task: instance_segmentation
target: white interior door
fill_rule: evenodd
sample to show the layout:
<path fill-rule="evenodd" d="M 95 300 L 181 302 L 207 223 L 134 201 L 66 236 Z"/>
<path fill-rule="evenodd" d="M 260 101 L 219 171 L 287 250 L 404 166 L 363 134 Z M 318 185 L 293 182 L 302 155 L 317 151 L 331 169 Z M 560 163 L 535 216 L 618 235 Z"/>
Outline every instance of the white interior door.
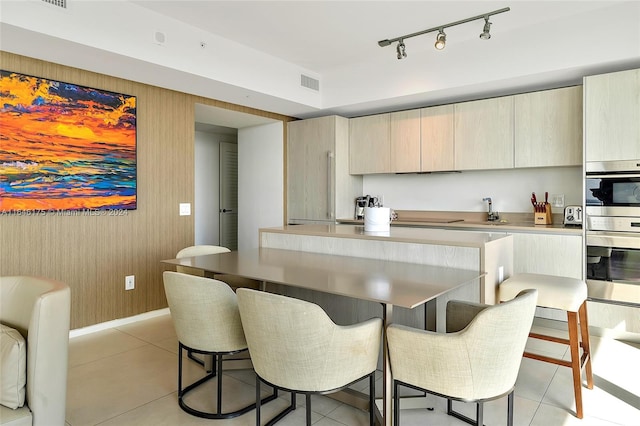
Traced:
<path fill-rule="evenodd" d="M 237 145 L 229 143 L 220 143 L 220 164 L 219 168 L 220 172 L 219 209 L 219 227 L 220 245 L 228 248 L 231 250 L 237 250 L 238 246 L 238 158 Z"/>
<path fill-rule="evenodd" d="M 283 147 L 284 127 L 282 122 L 278 121 L 273 123 L 238 129 L 239 186 L 239 214 L 238 243 L 239 251 L 259 247 L 259 228 L 283 226 L 284 220 L 284 162 Z"/>

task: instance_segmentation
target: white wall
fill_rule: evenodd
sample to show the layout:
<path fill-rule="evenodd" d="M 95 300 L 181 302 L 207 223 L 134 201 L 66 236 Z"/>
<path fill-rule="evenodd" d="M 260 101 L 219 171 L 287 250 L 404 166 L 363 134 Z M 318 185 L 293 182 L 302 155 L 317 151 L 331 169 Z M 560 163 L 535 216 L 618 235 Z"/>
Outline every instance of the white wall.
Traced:
<path fill-rule="evenodd" d="M 258 228 L 282 226 L 284 214 L 283 206 L 284 200 L 283 190 L 284 186 L 283 142 L 284 130 L 282 122 L 246 128 L 238 130 L 238 250 L 259 247 Z"/>
<path fill-rule="evenodd" d="M 545 191 L 549 191 L 549 197 L 553 194 L 565 194 L 565 205 L 582 203 L 582 167 L 560 167 L 558 168 L 540 168 L 509 170 L 469 171 L 458 173 L 437 174 L 369 175 L 364 177 L 363 193 L 376 196 L 383 196 L 385 206 L 399 210 L 469 211 L 487 211 L 487 203 L 481 200 L 485 197 L 492 197 L 494 211 L 501 212 L 531 212 L 530 193 L 535 192 L 539 201 L 543 201 Z M 562 213 L 560 209 L 553 213 Z"/>
<path fill-rule="evenodd" d="M 237 138 L 233 135 L 215 134 L 199 131 L 195 131 L 195 199 L 193 211 L 195 224 L 195 244 L 204 244 L 219 245 L 219 142 L 228 142 L 235 143 Z"/>

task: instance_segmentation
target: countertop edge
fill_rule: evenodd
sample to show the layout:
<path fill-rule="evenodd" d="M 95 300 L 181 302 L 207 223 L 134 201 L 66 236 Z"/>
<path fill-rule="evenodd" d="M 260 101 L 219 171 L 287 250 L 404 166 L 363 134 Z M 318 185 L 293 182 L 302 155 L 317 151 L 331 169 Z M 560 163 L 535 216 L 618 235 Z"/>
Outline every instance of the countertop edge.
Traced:
<path fill-rule="evenodd" d="M 427 233 L 419 233 L 412 235 L 407 235 L 407 231 L 401 231 L 410 227 L 394 227 L 397 232 L 392 229 L 388 232 L 364 232 L 364 225 L 343 223 L 345 224 L 317 225 L 288 225 L 280 227 L 274 227 L 260 228 L 261 241 L 263 233 L 271 233 L 319 237 L 375 240 L 375 241 L 452 246 L 480 248 L 497 240 L 510 237 L 509 234 L 495 230 L 483 230 L 478 233 L 465 229 L 459 229 L 460 234 L 442 233 L 450 229 L 423 227 L 413 227 L 417 230 L 421 229 Z M 341 227 L 344 232 L 338 232 Z"/>

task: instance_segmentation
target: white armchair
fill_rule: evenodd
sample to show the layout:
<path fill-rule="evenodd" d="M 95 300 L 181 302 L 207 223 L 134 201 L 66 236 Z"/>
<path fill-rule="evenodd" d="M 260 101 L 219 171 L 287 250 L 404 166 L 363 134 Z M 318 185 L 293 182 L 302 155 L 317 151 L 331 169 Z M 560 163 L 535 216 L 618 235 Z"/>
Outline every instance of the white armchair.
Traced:
<path fill-rule="evenodd" d="M 508 425 L 513 424 L 513 391 L 525 346 L 533 320 L 537 298 L 537 290 L 525 290 L 516 298 L 509 302 L 491 306 L 457 301 L 450 301 L 447 305 L 447 334 L 437 333 L 394 324 L 387 328 L 388 346 L 394 385 L 394 424 L 399 425 L 400 402 L 398 387 L 403 386 L 448 398 L 448 414 L 472 424 L 482 425 L 483 402 L 508 395 Z M 452 400 L 478 402 L 476 421 L 453 411 Z"/>
<path fill-rule="evenodd" d="M 26 382 L 25 405 L 14 410 L 0 404 L 0 423 L 4 425 L 64 426 L 65 422 L 70 314 L 70 290 L 67 285 L 53 280 L 27 276 L 0 277 L 0 323 L 16 330 L 26 339 Z"/>
<path fill-rule="evenodd" d="M 273 424 L 295 408 L 295 393 L 301 393 L 306 395 L 306 424 L 311 425 L 311 394 L 327 394 L 335 392 L 365 378 L 369 378 L 370 394 L 370 424 L 374 425 L 375 374 L 381 342 L 382 322 L 381 318 L 373 318 L 357 324 L 346 326 L 336 325 L 318 305 L 305 301 L 275 294 L 248 289 L 237 289 L 238 303 L 242 322 L 257 378 L 256 383 L 258 392 L 262 381 L 273 387 L 291 392 L 291 405 L 267 424 Z M 260 404 L 257 400 L 256 415 L 256 424 L 260 426 Z"/>

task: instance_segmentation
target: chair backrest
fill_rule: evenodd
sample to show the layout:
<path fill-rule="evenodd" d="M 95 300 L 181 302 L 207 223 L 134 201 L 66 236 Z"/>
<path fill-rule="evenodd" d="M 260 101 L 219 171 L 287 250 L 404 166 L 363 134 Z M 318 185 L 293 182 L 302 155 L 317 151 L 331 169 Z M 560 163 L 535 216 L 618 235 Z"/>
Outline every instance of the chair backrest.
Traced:
<path fill-rule="evenodd" d="M 475 399 L 492 397 L 506 392 L 515 385 L 524 350 L 534 317 L 537 298 L 537 290 L 525 290 L 512 300 L 507 302 L 489 306 L 478 313 L 465 329 L 458 332 L 465 342 L 467 360 L 462 362 L 470 369 L 468 373 L 472 380 L 469 384 Z"/>
<path fill-rule="evenodd" d="M 210 254 L 215 254 L 229 252 L 231 251 L 227 248 L 222 246 L 210 245 L 196 245 L 182 248 L 176 255 L 177 259 L 188 257 L 198 256 Z M 176 267 L 176 271 L 179 272 L 193 275 L 202 276 L 204 275 L 203 271 L 198 269 L 178 265 Z"/>
<path fill-rule="evenodd" d="M 447 304 L 447 329 L 460 330 L 448 333 L 437 333 L 400 325 L 392 324 L 387 329 L 388 346 L 394 379 L 417 386 L 430 391 L 455 398 L 474 400 L 497 397 L 509 392 L 515 384 L 524 349 L 534 316 L 538 290 L 526 290 L 510 301 L 496 305 L 489 305 L 452 301 Z"/>
<path fill-rule="evenodd" d="M 237 291 L 240 312 L 254 368 L 257 374 L 268 382 L 284 388 L 302 391 L 325 391 L 339 388 L 369 374 L 376 369 L 380 346 L 382 325 L 380 317 L 350 326 L 338 326 L 332 321 L 321 307 L 313 303 L 285 296 L 240 287 Z"/>
<path fill-rule="evenodd" d="M 65 284 L 50 279 L 26 276 L 0 277 L 0 322 L 17 330 L 24 336 L 27 342 L 27 369 L 26 402 L 32 412 L 34 426 L 65 423 L 69 333 L 70 321 L 70 288 Z"/>
<path fill-rule="evenodd" d="M 165 291 L 172 318 L 179 341 L 190 348 L 212 352 L 228 352 L 242 350 L 247 348 L 239 312 L 236 295 L 230 287 L 222 281 L 169 271 L 164 271 L 163 278 Z"/>
<path fill-rule="evenodd" d="M 231 251 L 227 248 L 222 246 L 208 245 L 194 245 L 182 249 L 177 253 L 176 258 L 180 258 L 196 256 L 229 252 Z"/>

